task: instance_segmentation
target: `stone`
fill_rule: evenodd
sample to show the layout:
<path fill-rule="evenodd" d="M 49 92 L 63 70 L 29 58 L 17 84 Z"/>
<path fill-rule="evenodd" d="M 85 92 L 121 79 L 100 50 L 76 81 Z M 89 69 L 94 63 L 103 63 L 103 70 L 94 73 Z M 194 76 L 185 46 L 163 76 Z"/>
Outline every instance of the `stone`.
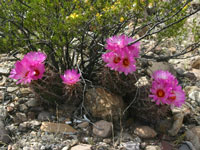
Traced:
<path fill-rule="evenodd" d="M 71 150 L 91 150 L 92 145 L 86 144 L 80 144 L 78 145 L 77 145 L 71 148 Z"/>
<path fill-rule="evenodd" d="M 27 116 L 28 120 L 34 120 L 36 116 L 36 114 L 35 113 L 30 111 L 30 112 L 27 113 Z"/>
<path fill-rule="evenodd" d="M 79 124 L 78 123 L 77 127 L 82 128 L 87 128 L 89 126 L 89 122 L 83 122 Z"/>
<path fill-rule="evenodd" d="M 197 102 L 200 107 L 200 89 L 196 90 L 198 89 L 191 91 L 189 94 L 189 98 Z"/>
<path fill-rule="evenodd" d="M 43 111 L 39 113 L 38 118 L 39 121 L 50 121 L 51 119 L 51 113 L 49 112 Z"/>
<path fill-rule="evenodd" d="M 1 81 L 0 82 L 0 86 L 4 86 L 6 82 L 7 79 L 6 76 L 2 75 Z"/>
<path fill-rule="evenodd" d="M 19 106 L 19 110 L 22 112 L 27 112 L 28 108 L 25 104 L 20 104 Z"/>
<path fill-rule="evenodd" d="M 8 75 L 10 71 L 9 68 L 6 68 L 0 67 L 0 75 Z"/>
<path fill-rule="evenodd" d="M 70 125 L 59 123 L 43 122 L 42 123 L 41 128 L 40 126 L 41 131 L 44 131 L 54 133 L 62 133 L 64 132 L 69 134 L 73 134 L 77 132 L 77 130 L 76 130 L 72 127 Z"/>
<path fill-rule="evenodd" d="M 157 127 L 156 130 L 161 133 L 166 134 L 167 133 L 170 128 L 171 130 L 172 124 L 173 122 L 171 118 L 167 118 L 167 119 L 162 120 L 157 123 Z"/>
<path fill-rule="evenodd" d="M 193 72 L 187 71 L 189 72 L 185 72 L 184 74 L 184 78 L 185 77 L 191 80 L 192 81 L 196 81 L 197 79 L 197 78 Z"/>
<path fill-rule="evenodd" d="M 0 102 L 4 100 L 4 94 L 1 90 L 0 93 Z"/>
<path fill-rule="evenodd" d="M 4 124 L 2 120 L 0 120 L 0 143 L 7 144 L 10 142 L 10 138 L 9 133 L 7 130 L 5 130 Z"/>
<path fill-rule="evenodd" d="M 134 133 L 135 134 L 142 138 L 153 138 L 157 136 L 157 132 L 155 130 L 148 126 L 139 126 L 135 128 Z"/>
<path fill-rule="evenodd" d="M 172 136 L 178 135 L 177 134 L 182 126 L 184 115 L 182 112 L 180 113 L 174 114 L 173 119 L 174 121 L 171 129 L 167 131 L 169 132 L 168 133 Z"/>
<path fill-rule="evenodd" d="M 147 145 L 145 149 L 146 150 L 160 150 L 162 149 L 158 146 L 154 145 Z"/>
<path fill-rule="evenodd" d="M 17 112 L 16 115 L 15 119 L 14 117 L 14 122 L 19 123 L 27 121 L 27 117 L 25 113 Z"/>
<path fill-rule="evenodd" d="M 6 118 L 8 114 L 7 113 L 6 107 L 1 105 L 0 106 L 0 118 L 1 116 L 4 120 Z"/>
<path fill-rule="evenodd" d="M 140 144 L 141 143 L 137 142 L 130 141 L 122 144 L 126 150 L 140 150 Z"/>
<path fill-rule="evenodd" d="M 171 72 L 172 74 L 176 76 L 176 71 L 173 66 L 169 63 L 165 62 L 156 62 L 152 61 L 151 63 L 152 65 L 148 68 L 147 72 L 150 74 L 148 75 L 152 75 L 153 72 L 157 70 L 165 70 Z"/>
<path fill-rule="evenodd" d="M 33 99 L 28 100 L 25 104 L 29 107 L 34 107 L 39 105 L 39 101 L 33 98 Z"/>
<path fill-rule="evenodd" d="M 31 92 L 30 88 L 20 88 L 20 93 L 23 95 L 27 95 L 31 93 Z"/>
<path fill-rule="evenodd" d="M 6 91 L 11 93 L 19 89 L 19 87 L 9 87 L 6 89 L 8 90 Z"/>
<path fill-rule="evenodd" d="M 200 80 L 200 69 L 195 69 L 193 68 L 191 72 L 194 73 L 195 77 L 196 75 L 197 80 Z"/>
<path fill-rule="evenodd" d="M 69 146 L 66 146 L 61 149 L 63 150 L 69 150 Z"/>
<path fill-rule="evenodd" d="M 195 126 L 197 127 L 193 127 L 193 128 L 188 130 L 185 132 L 186 138 L 186 140 L 190 141 L 196 149 L 200 149 L 200 126 Z"/>
<path fill-rule="evenodd" d="M 199 58 L 195 58 L 192 63 L 191 65 L 193 67 L 191 68 L 200 69 L 200 57 L 197 57 Z"/>
<path fill-rule="evenodd" d="M 112 132 L 113 124 L 110 122 L 108 122 L 104 120 L 101 120 L 97 122 L 93 125 L 93 134 L 99 137 L 106 138 L 106 137 L 110 137 Z"/>
<path fill-rule="evenodd" d="M 183 144 L 182 142 L 179 148 L 179 150 L 196 150 L 192 143 L 188 141 L 184 141 Z"/>
<path fill-rule="evenodd" d="M 123 98 L 119 96 L 111 93 L 107 91 L 102 88 L 91 88 L 93 89 L 89 89 L 86 93 L 85 105 L 87 109 L 92 115 L 94 117 L 101 118 L 105 120 L 111 121 L 112 120 L 117 121 L 120 119 L 122 111 L 124 110 L 124 104 L 122 99 Z"/>

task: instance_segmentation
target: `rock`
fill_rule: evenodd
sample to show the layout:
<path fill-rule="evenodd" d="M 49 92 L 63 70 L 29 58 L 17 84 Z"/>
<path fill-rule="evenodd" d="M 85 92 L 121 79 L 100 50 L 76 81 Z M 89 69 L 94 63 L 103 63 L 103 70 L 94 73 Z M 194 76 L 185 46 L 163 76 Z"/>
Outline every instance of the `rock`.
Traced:
<path fill-rule="evenodd" d="M 196 127 L 191 128 L 193 129 L 187 130 L 185 134 L 186 134 L 186 139 L 192 143 L 196 149 L 200 149 L 200 126 L 196 126 Z"/>
<path fill-rule="evenodd" d="M 192 81 L 196 81 L 197 79 L 197 78 L 193 72 L 185 72 L 184 74 L 184 78 L 185 77 L 191 80 Z"/>
<path fill-rule="evenodd" d="M 126 150 L 140 150 L 140 144 L 141 143 L 137 142 L 130 141 L 122 144 Z"/>
<path fill-rule="evenodd" d="M 191 72 L 194 73 L 195 77 L 196 75 L 197 80 L 200 80 L 200 69 L 195 69 L 193 68 Z"/>
<path fill-rule="evenodd" d="M 135 134 L 142 138 L 153 138 L 157 136 L 157 135 L 156 131 L 148 126 L 138 126 L 140 127 L 136 127 L 135 131 L 134 129 L 134 134 Z"/>
<path fill-rule="evenodd" d="M 19 106 L 19 110 L 22 112 L 27 112 L 28 108 L 25 104 L 20 104 Z"/>
<path fill-rule="evenodd" d="M 42 131 L 57 133 L 61 133 L 65 132 L 69 134 L 73 134 L 77 132 L 76 130 L 69 125 L 60 123 L 43 122 L 42 123 L 42 124 L 40 128 Z"/>
<path fill-rule="evenodd" d="M 20 88 L 18 87 L 8 87 L 7 90 L 7 92 L 11 92 L 10 93 L 15 91 Z"/>
<path fill-rule="evenodd" d="M 182 126 L 184 115 L 182 112 L 181 113 L 175 114 L 173 117 L 174 120 L 172 128 L 169 130 L 168 129 L 168 133 L 172 136 L 178 135 L 177 134 L 178 132 Z"/>
<path fill-rule="evenodd" d="M 5 106 L 0 105 L 0 118 L 1 116 L 4 120 L 7 116 L 7 111 Z"/>
<path fill-rule="evenodd" d="M 103 121 L 105 120 L 101 120 L 97 122 L 93 125 L 93 134 L 94 134 L 99 137 L 105 138 L 111 136 L 113 125 L 111 122 Z"/>
<path fill-rule="evenodd" d="M 34 99 L 31 99 L 25 103 L 28 107 L 34 107 L 39 105 L 39 101 L 33 98 Z"/>
<path fill-rule="evenodd" d="M 189 94 L 189 98 L 197 102 L 200 107 L 200 89 L 198 89 L 191 91 Z"/>
<path fill-rule="evenodd" d="M 8 75 L 10 71 L 9 68 L 6 68 L 0 67 L 0 75 Z"/>
<path fill-rule="evenodd" d="M 154 145 L 147 145 L 145 149 L 146 150 L 160 150 L 162 149 L 158 146 Z"/>
<path fill-rule="evenodd" d="M 91 88 L 93 89 L 89 89 L 86 93 L 85 105 L 87 109 L 88 110 L 90 111 L 93 117 L 95 117 L 102 118 L 102 119 L 110 121 L 111 120 L 116 120 L 120 119 L 122 111 L 124 110 L 124 104 L 122 98 L 122 97 L 115 95 L 107 91 L 102 88 Z"/>
<path fill-rule="evenodd" d="M 200 69 L 200 57 L 196 58 L 195 61 L 194 59 L 191 65 L 193 67 L 191 68 Z"/>
<path fill-rule="evenodd" d="M 28 120 L 34 120 L 36 116 L 37 115 L 33 112 L 28 112 L 27 115 Z"/>
<path fill-rule="evenodd" d="M 4 94 L 1 90 L 0 92 L 0 103 L 3 99 L 4 101 Z"/>
<path fill-rule="evenodd" d="M 158 122 L 156 130 L 161 133 L 166 134 L 168 131 L 172 126 L 173 121 L 172 120 L 171 118 L 166 118 L 168 119 L 162 120 L 159 122 Z"/>
<path fill-rule="evenodd" d="M 61 149 L 63 150 L 68 150 L 69 148 L 69 146 L 66 146 Z"/>
<path fill-rule="evenodd" d="M 71 148 L 71 150 L 91 150 L 92 145 L 86 144 L 80 144 L 78 145 L 77 145 Z"/>
<path fill-rule="evenodd" d="M 20 88 L 20 93 L 23 95 L 27 95 L 31 93 L 31 92 L 30 88 Z"/>
<path fill-rule="evenodd" d="M 79 124 L 76 126 L 80 128 L 85 128 L 89 126 L 89 123 L 87 122 L 83 122 Z"/>
<path fill-rule="evenodd" d="M 6 78 L 7 79 L 3 74 L 0 82 L 0 86 L 4 86 L 6 82 Z"/>
<path fill-rule="evenodd" d="M 10 140 L 9 132 L 6 130 L 5 129 L 3 121 L 0 120 L 0 143 L 7 144 L 11 141 Z"/>
<path fill-rule="evenodd" d="M 25 113 L 23 113 L 17 112 L 16 115 L 15 119 L 14 117 L 14 122 L 17 123 L 19 123 L 27 121 L 27 118 Z"/>
<path fill-rule="evenodd" d="M 149 85 L 149 81 L 148 81 L 147 77 L 143 77 L 139 78 L 137 82 L 134 84 L 138 87 L 143 87 Z"/>
<path fill-rule="evenodd" d="M 179 150 L 196 150 L 192 143 L 188 141 L 185 141 L 180 145 Z"/>
<path fill-rule="evenodd" d="M 51 113 L 49 112 L 43 111 L 39 113 L 38 118 L 39 121 L 50 121 L 51 119 Z"/>
<path fill-rule="evenodd" d="M 176 68 L 176 71 L 178 75 L 183 76 L 185 71 L 181 68 Z"/>
<path fill-rule="evenodd" d="M 166 70 L 170 72 L 174 75 L 176 76 L 176 71 L 172 65 L 166 62 L 152 62 L 154 61 L 151 62 L 152 66 L 149 67 L 147 71 L 149 74 L 150 75 L 152 75 L 153 72 L 157 70 Z"/>

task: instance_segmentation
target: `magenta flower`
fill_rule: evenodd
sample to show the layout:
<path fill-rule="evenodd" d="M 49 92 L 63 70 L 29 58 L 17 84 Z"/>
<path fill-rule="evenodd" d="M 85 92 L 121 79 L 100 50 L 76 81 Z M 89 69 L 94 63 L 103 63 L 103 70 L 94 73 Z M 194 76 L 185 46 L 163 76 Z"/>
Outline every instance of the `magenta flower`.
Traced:
<path fill-rule="evenodd" d="M 135 58 L 139 56 L 139 47 L 140 43 L 138 42 L 129 46 L 127 45 L 130 43 L 134 41 L 135 40 L 124 35 L 118 35 L 120 36 L 115 36 L 111 37 L 106 40 L 107 43 L 105 48 L 110 51 L 102 55 L 102 57 L 103 61 L 107 63 L 106 66 L 110 68 L 112 70 L 119 71 L 120 73 L 122 72 L 126 75 L 130 74 L 128 73 L 133 73 L 136 69 L 136 67 L 135 62 L 136 64 Z"/>
<path fill-rule="evenodd" d="M 23 59 L 26 59 L 33 64 L 34 63 L 39 64 L 44 62 L 47 56 L 43 53 L 41 52 L 30 52 L 26 54 Z"/>
<path fill-rule="evenodd" d="M 121 54 L 118 52 L 109 52 L 103 55 L 106 56 L 104 58 L 105 62 L 107 62 L 106 66 L 110 68 L 112 70 L 118 71 L 117 70 L 119 67 L 119 65 L 121 61 Z"/>
<path fill-rule="evenodd" d="M 8 77 L 18 80 L 17 83 L 17 84 L 22 83 L 26 84 L 31 82 L 30 71 L 31 71 L 29 67 L 27 67 L 29 64 L 26 60 L 24 61 L 17 61 L 15 64 L 15 68 L 11 70 L 10 76 Z"/>
<path fill-rule="evenodd" d="M 79 80 L 80 82 L 80 74 L 76 71 L 78 70 L 73 69 L 71 70 L 66 70 L 63 76 L 62 74 L 61 77 L 63 81 L 63 83 L 64 83 L 68 85 L 73 85 L 77 83 Z"/>
<path fill-rule="evenodd" d="M 166 104 L 166 100 L 167 100 L 170 94 L 172 88 L 163 80 L 159 80 L 159 82 L 153 81 L 152 86 L 150 90 L 151 94 L 150 95 L 151 99 L 152 97 L 154 102 L 155 101 L 157 105 L 162 104 Z"/>
<path fill-rule="evenodd" d="M 124 51 L 125 52 L 121 53 L 121 60 L 119 64 L 119 68 L 118 66 L 117 71 L 122 72 L 126 75 L 130 74 L 128 73 L 134 73 L 132 72 L 136 71 L 135 60 L 128 52 Z"/>
<path fill-rule="evenodd" d="M 46 58 L 46 55 L 40 52 L 28 52 L 21 61 L 17 61 L 15 64 L 15 68 L 11 70 L 10 76 L 8 77 L 18 80 L 17 83 L 17 84 L 21 83 L 25 84 L 29 83 L 33 80 L 41 79 L 44 73 L 45 69 L 45 67 L 43 63 Z"/>
<path fill-rule="evenodd" d="M 156 103 L 157 104 L 167 104 L 173 106 L 180 107 L 185 101 L 185 94 L 181 87 L 181 86 L 178 85 L 178 82 L 176 78 L 170 73 L 168 71 L 158 70 L 159 71 L 155 71 L 152 76 L 153 80 L 151 89 L 150 90 L 151 93 L 150 96 Z"/>
<path fill-rule="evenodd" d="M 182 90 L 181 86 L 177 86 L 173 89 L 172 90 L 166 102 L 168 104 L 172 106 L 172 107 L 177 106 L 175 107 L 180 107 L 181 105 L 185 103 L 186 96 L 185 98 L 185 92 Z"/>

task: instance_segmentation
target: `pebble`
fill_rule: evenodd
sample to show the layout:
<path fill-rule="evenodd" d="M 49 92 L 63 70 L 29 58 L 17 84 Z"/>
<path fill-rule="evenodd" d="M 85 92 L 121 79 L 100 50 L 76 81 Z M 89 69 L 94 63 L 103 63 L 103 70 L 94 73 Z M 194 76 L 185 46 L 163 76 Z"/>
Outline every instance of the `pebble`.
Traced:
<path fill-rule="evenodd" d="M 8 144 L 10 141 L 10 139 L 9 132 L 5 129 L 4 124 L 2 120 L 0 120 L 0 144 L 1 142 L 4 143 Z"/>
<path fill-rule="evenodd" d="M 105 138 L 111 136 L 113 124 L 110 122 L 108 122 L 104 120 L 101 120 L 97 122 L 93 125 L 93 134 L 99 137 Z"/>
<path fill-rule="evenodd" d="M 148 126 L 138 126 L 140 127 L 136 127 L 135 131 L 134 129 L 134 134 L 135 134 L 142 138 L 153 138 L 157 136 L 157 132 L 155 130 Z"/>
<path fill-rule="evenodd" d="M 151 145 L 147 145 L 145 149 L 146 150 L 160 150 L 162 149 L 158 146 Z"/>
<path fill-rule="evenodd" d="M 39 121 L 50 121 L 51 119 L 51 113 L 49 112 L 43 111 L 39 113 L 38 118 Z"/>
<path fill-rule="evenodd" d="M 38 100 L 37 100 L 33 98 L 30 99 L 30 100 L 25 103 L 28 107 L 34 107 L 39 105 L 39 104 Z"/>
<path fill-rule="evenodd" d="M 6 107 L 1 105 L 0 106 L 0 118 L 1 116 L 4 120 L 6 118 L 8 114 L 7 113 Z"/>
<path fill-rule="evenodd" d="M 20 88 L 18 87 L 8 87 L 7 90 L 7 92 L 11 92 L 10 93 L 15 91 Z"/>
<path fill-rule="evenodd" d="M 71 150 L 91 150 L 92 145 L 84 144 L 79 144 L 81 145 L 77 145 L 71 148 Z"/>

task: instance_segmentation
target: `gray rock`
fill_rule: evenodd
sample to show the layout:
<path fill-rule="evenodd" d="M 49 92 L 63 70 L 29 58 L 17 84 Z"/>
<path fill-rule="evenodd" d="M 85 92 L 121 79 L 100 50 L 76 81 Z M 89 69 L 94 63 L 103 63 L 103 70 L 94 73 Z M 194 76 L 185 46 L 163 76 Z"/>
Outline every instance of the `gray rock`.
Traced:
<path fill-rule="evenodd" d="M 189 94 L 189 98 L 197 102 L 200 107 L 200 88 L 199 90 L 195 90 L 190 92 Z"/>
<path fill-rule="evenodd" d="M 16 117 L 14 118 L 14 122 L 18 123 L 22 122 L 27 121 L 27 117 L 25 113 L 22 113 L 18 112 L 17 114 L 16 112 Z"/>
<path fill-rule="evenodd" d="M 126 149 L 127 150 L 140 150 L 140 143 L 138 142 L 128 141 L 130 142 L 123 143 L 123 145 Z"/>
<path fill-rule="evenodd" d="M 111 122 L 103 121 L 105 120 L 101 120 L 97 122 L 93 125 L 93 134 L 99 137 L 105 138 L 111 136 L 113 124 Z"/>
<path fill-rule="evenodd" d="M 180 150 L 196 150 L 192 143 L 188 141 L 183 142 L 180 146 L 179 149 Z"/>
<path fill-rule="evenodd" d="M 68 150 L 69 148 L 69 146 L 66 146 L 61 149 L 63 150 Z"/>
<path fill-rule="evenodd" d="M 10 139 L 9 132 L 6 130 L 5 129 L 3 121 L 0 120 L 0 144 L 1 142 L 4 143 L 8 144 L 10 141 Z"/>
<path fill-rule="evenodd" d="M 200 149 L 200 126 L 196 126 L 196 127 L 191 128 L 193 129 L 187 130 L 185 134 L 186 134 L 186 140 L 190 141 L 194 146 L 196 149 Z"/>
<path fill-rule="evenodd" d="M 0 104 L 0 118 L 1 116 L 4 120 L 7 116 L 7 111 L 5 106 L 1 106 Z"/>
<path fill-rule="evenodd" d="M 3 75 L 8 75 L 10 71 L 9 68 L 6 68 L 0 67 L 0 74 Z"/>
<path fill-rule="evenodd" d="M 146 146 L 145 150 L 160 150 L 162 149 L 158 146 L 154 145 L 149 145 L 147 146 Z"/>
<path fill-rule="evenodd" d="M 25 104 L 20 104 L 19 106 L 19 110 L 22 112 L 27 112 L 28 108 Z"/>
<path fill-rule="evenodd" d="M 31 99 L 25 103 L 28 107 L 34 107 L 39 105 L 39 101 L 33 98 L 34 99 Z"/>
<path fill-rule="evenodd" d="M 49 112 L 43 111 L 39 113 L 38 118 L 39 121 L 50 121 L 51 119 L 51 113 Z"/>
<path fill-rule="evenodd" d="M 10 93 L 15 91 L 20 88 L 18 87 L 8 87 L 7 90 L 7 92 L 11 92 Z"/>
<path fill-rule="evenodd" d="M 178 132 L 182 126 L 184 115 L 183 113 L 177 113 L 179 114 L 174 114 L 173 119 L 174 117 L 174 121 L 171 129 L 167 131 L 169 132 L 168 133 L 172 136 L 178 135 L 177 134 Z"/>

